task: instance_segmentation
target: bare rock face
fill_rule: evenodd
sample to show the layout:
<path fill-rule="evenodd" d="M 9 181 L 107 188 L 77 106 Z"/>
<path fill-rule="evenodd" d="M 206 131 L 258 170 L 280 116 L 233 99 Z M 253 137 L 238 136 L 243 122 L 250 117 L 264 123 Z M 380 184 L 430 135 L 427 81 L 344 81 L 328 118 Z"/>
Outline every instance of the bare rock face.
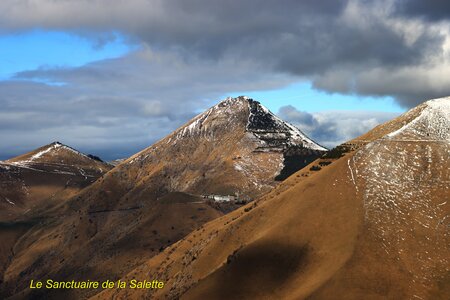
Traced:
<path fill-rule="evenodd" d="M 302 148 L 313 151 L 325 151 L 327 150 L 316 143 L 309 138 L 297 128 L 290 124 L 283 121 L 273 114 L 266 108 L 256 101 L 248 98 L 243 97 L 244 101 L 248 101 L 249 109 L 249 113 L 248 122 L 246 127 L 247 131 L 252 133 L 260 140 L 266 142 L 256 150 L 271 152 L 269 151 L 275 151 L 283 152 L 292 148 Z"/>

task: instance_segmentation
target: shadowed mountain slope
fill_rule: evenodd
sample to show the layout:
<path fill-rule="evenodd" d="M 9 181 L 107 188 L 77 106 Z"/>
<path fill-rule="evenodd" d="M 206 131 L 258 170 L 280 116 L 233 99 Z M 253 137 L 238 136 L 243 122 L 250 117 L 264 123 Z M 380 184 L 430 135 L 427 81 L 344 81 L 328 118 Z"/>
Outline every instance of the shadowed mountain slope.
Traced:
<path fill-rule="evenodd" d="M 15 245 L 28 230 L 40 222 L 40 218 L 35 218 L 54 206 L 63 205 L 65 201 L 93 182 L 112 168 L 112 166 L 95 159 L 59 142 L 55 142 L 15 158 L 0 162 L 0 238 L 1 242 L 0 249 L 0 274 L 4 274 L 15 253 Z M 0 288 L 2 287 L 3 275 L 0 280 Z"/>
<path fill-rule="evenodd" d="M 48 206 L 63 201 L 89 185 L 112 168 L 112 166 L 82 153 L 68 146 L 62 144 L 58 142 L 41 147 L 31 152 L 5 161 L 0 162 L 0 221 L 11 220 L 34 208 L 41 206 Z"/>

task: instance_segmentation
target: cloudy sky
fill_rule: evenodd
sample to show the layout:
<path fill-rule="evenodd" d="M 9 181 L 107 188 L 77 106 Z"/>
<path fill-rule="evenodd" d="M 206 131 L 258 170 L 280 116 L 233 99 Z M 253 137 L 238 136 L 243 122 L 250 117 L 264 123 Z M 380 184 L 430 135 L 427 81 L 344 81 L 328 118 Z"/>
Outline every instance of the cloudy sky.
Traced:
<path fill-rule="evenodd" d="M 208 107 L 227 96 L 248 95 L 260 101 L 282 117 L 298 126 L 321 144 L 330 147 L 361 134 L 378 124 L 392 118 L 427 99 L 450 95 L 450 2 L 442 0 L 389 0 L 371 1 L 365 0 L 331 1 L 309 0 L 244 0 L 238 1 L 204 0 L 1 0 L 0 5 L 0 159 L 5 159 L 56 140 L 109 160 L 130 155 L 153 143 Z"/>

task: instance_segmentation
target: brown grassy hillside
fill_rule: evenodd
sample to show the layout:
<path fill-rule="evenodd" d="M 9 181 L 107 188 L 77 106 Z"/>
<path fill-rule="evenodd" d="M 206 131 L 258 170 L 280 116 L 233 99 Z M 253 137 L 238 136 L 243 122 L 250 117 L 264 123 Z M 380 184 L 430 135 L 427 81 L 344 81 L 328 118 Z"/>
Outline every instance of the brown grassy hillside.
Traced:
<path fill-rule="evenodd" d="M 414 117 L 402 116 L 386 125 L 395 130 L 379 127 L 377 131 L 386 133 L 382 136 L 370 133 L 373 138 L 363 146 L 306 178 L 299 176 L 302 171 L 291 177 L 268 195 L 256 202 L 209 223 L 128 274 L 123 279 L 158 279 L 167 282 L 162 290 L 106 290 L 92 299 L 179 299 L 321 299 L 448 299 L 450 295 L 450 237 L 448 233 L 450 205 L 449 175 L 450 147 L 450 98 L 428 101 Z"/>

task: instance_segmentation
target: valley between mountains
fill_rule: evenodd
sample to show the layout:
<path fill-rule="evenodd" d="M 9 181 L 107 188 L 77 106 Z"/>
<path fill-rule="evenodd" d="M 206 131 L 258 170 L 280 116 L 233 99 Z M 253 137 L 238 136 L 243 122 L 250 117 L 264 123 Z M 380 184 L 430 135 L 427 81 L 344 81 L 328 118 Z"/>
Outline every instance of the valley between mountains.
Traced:
<path fill-rule="evenodd" d="M 92 155 L 85 155 L 57 141 L 32 152 L 0 163 L 0 235 L 2 240 L 0 260 L 0 298 L 11 299 L 335 299 L 447 299 L 450 295 L 450 170 L 450 97 L 426 101 L 401 116 L 331 150 L 325 149 L 292 125 L 278 118 L 258 102 L 247 97 L 226 98 L 153 145 L 114 166 Z M 148 280 L 156 278 L 165 282 L 164 289 L 145 289 L 29 290 L 30 279 L 57 280 Z"/>

